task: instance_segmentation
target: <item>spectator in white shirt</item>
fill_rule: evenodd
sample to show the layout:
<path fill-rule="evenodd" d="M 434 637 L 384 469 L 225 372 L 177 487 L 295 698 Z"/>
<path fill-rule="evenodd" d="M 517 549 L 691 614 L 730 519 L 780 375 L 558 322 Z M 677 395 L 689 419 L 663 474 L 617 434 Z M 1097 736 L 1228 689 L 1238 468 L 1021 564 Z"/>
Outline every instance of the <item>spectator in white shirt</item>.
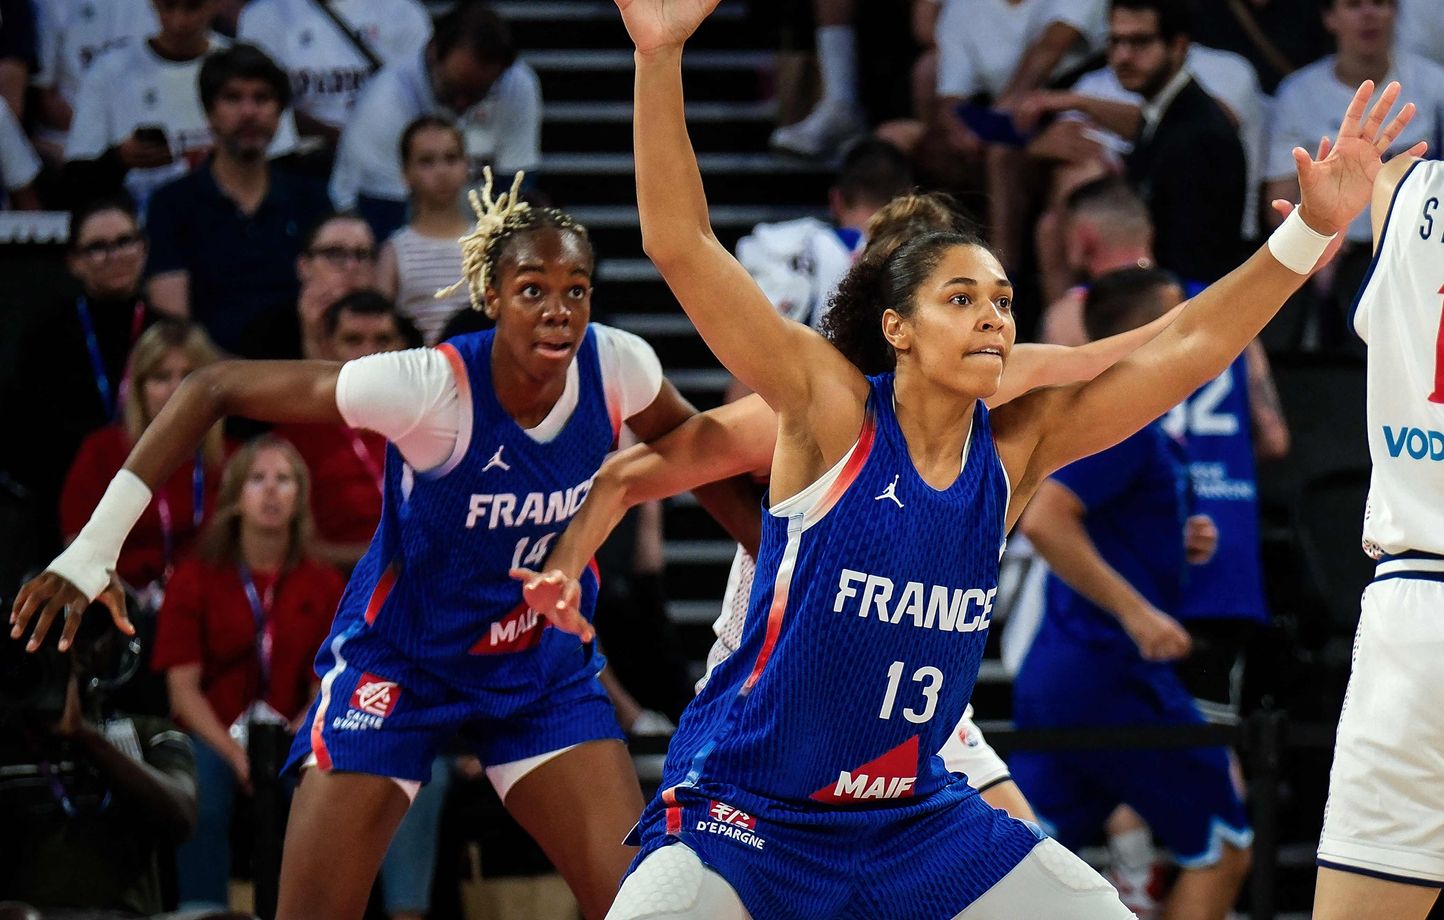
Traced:
<path fill-rule="evenodd" d="M 1280 84 L 1271 113 L 1264 175 L 1267 199 L 1297 200 L 1298 186 L 1293 171 L 1291 150 L 1297 145 L 1313 151 L 1322 135 L 1332 136 L 1338 127 L 1324 113 L 1337 99 L 1348 99 L 1363 80 L 1374 80 L 1379 92 L 1390 82 L 1398 80 L 1405 89 L 1398 106 L 1410 101 L 1418 107 L 1417 115 L 1393 145 L 1391 153 L 1401 151 L 1422 140 L 1430 141 L 1432 155 L 1437 156 L 1440 133 L 1444 126 L 1444 66 L 1395 46 L 1395 22 L 1398 9 L 1394 0 L 1333 0 L 1324 7 L 1324 26 L 1336 38 L 1338 51 L 1290 75 Z M 1348 228 L 1349 242 L 1362 245 L 1370 241 L 1369 215 L 1365 212 Z M 1264 217 L 1275 226 L 1283 219 L 1269 210 Z M 1436 1 L 1433 16 L 1442 14 Z"/>
<path fill-rule="evenodd" d="M 1400 49 L 1430 58 L 1439 64 L 1444 65 L 1444 9 L 1438 0 L 1399 0 L 1397 31 Z"/>
<path fill-rule="evenodd" d="M 36 132 L 37 144 L 49 150 L 47 158 L 61 160 L 84 74 L 105 53 L 159 32 L 159 21 L 149 0 L 39 0 L 36 5 L 39 46 L 39 70 L 32 81 L 37 90 L 39 116 Z"/>
<path fill-rule="evenodd" d="M 989 219 L 994 242 L 1006 264 L 1017 264 L 1026 231 L 1028 210 L 1022 191 L 1028 183 L 1027 164 L 1014 147 L 986 144 L 955 114 L 959 103 L 981 101 L 1012 109 L 1025 94 L 1083 60 L 1088 52 L 1101 50 L 1107 31 L 1107 4 L 1102 0 L 945 0 L 936 27 L 938 55 L 937 93 L 939 98 L 933 134 L 943 139 L 948 152 L 985 169 Z"/>
<path fill-rule="evenodd" d="M 401 169 L 400 140 L 407 125 L 424 114 L 459 115 L 473 180 L 487 163 L 501 176 L 535 168 L 540 162 L 541 91 L 537 75 L 525 64 L 517 61 L 509 27 L 492 11 L 481 5 L 462 5 L 438 21 L 432 38 L 422 53 L 387 66 L 366 86 L 342 135 L 329 189 L 338 209 L 355 209 L 368 219 L 379 238 L 387 238 L 404 223 L 408 192 Z"/>
<path fill-rule="evenodd" d="M 1395 39 L 1396 19 L 1400 9 L 1394 0 L 1326 0 L 1323 11 L 1324 26 L 1336 38 L 1337 52 L 1295 72 L 1281 81 L 1271 110 L 1264 167 L 1265 199 L 1297 200 L 1298 184 L 1293 172 L 1285 173 L 1282 164 L 1287 160 L 1292 170 L 1291 151 L 1296 145 L 1313 152 L 1322 136 L 1334 136 L 1338 126 L 1322 112 L 1340 99 L 1348 99 L 1365 79 L 1376 81 L 1376 99 L 1388 82 L 1397 81 L 1405 88 L 1395 110 L 1408 101 L 1417 105 L 1417 113 L 1386 155 L 1394 155 L 1423 139 L 1430 142 L 1430 156 L 1439 156 L 1444 122 L 1444 68 L 1427 58 L 1401 49 Z M 1318 309 L 1301 312 L 1291 333 L 1302 348 L 1331 348 L 1356 343 L 1345 317 L 1372 255 L 1370 216 L 1367 210 L 1346 231 L 1347 242 L 1336 261 L 1311 282 L 1318 299 L 1312 306 Z M 1262 213 L 1270 227 L 1283 219 L 1269 208 Z M 1441 16 L 1438 0 L 1431 0 L 1432 16 Z"/>
<path fill-rule="evenodd" d="M 333 153 L 361 90 L 383 65 L 412 60 L 423 49 L 431 34 L 431 19 L 417 0 L 253 0 L 241 10 L 238 38 L 261 47 L 290 75 L 294 96 L 294 108 L 300 134 Z"/>
<path fill-rule="evenodd" d="M 218 0 L 152 0 L 160 21 L 160 31 L 146 40 L 128 43 L 103 56 L 83 79 L 65 152 L 67 188 L 79 201 L 115 193 L 123 185 L 144 212 L 149 196 L 162 185 L 183 175 L 206 158 L 214 142 L 202 105 L 197 80 L 204 58 L 228 43 L 209 29 Z M 291 151 L 295 145 L 295 127 L 287 112 L 270 150 L 273 156 Z"/>

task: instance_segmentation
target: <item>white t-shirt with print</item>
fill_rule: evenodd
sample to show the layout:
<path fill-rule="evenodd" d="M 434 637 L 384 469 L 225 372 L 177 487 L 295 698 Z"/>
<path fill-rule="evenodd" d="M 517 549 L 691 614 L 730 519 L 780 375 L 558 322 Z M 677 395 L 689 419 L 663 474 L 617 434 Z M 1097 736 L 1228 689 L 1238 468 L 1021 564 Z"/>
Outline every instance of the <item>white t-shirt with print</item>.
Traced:
<path fill-rule="evenodd" d="M 358 96 L 373 74 L 369 62 L 329 16 L 317 7 L 320 0 L 252 0 L 241 12 L 238 30 L 240 40 L 256 44 L 269 54 L 291 76 L 294 108 L 330 125 L 341 127 L 346 123 Z M 333 0 L 328 4 L 383 64 L 418 54 L 431 36 L 431 19 L 417 0 Z"/>
<path fill-rule="evenodd" d="M 40 68 L 32 82 L 43 88 L 55 88 L 66 101 L 74 107 L 84 74 L 103 53 L 158 32 L 159 23 L 150 0 L 40 0 L 36 3 L 39 62 Z"/>
<path fill-rule="evenodd" d="M 125 182 L 127 189 L 141 206 L 158 187 L 181 176 L 204 160 L 214 144 L 199 94 L 198 75 L 205 56 L 184 62 L 169 61 L 156 53 L 145 39 L 122 46 L 104 55 L 91 67 L 82 84 L 65 153 L 67 161 L 96 159 L 131 136 L 138 127 L 156 125 L 164 128 L 174 160 L 168 166 L 129 170 Z M 270 148 L 272 157 L 293 151 L 297 140 L 293 117 L 288 109 L 282 115 L 280 126 Z M 211 52 L 226 47 L 228 42 L 219 35 L 211 36 Z"/>

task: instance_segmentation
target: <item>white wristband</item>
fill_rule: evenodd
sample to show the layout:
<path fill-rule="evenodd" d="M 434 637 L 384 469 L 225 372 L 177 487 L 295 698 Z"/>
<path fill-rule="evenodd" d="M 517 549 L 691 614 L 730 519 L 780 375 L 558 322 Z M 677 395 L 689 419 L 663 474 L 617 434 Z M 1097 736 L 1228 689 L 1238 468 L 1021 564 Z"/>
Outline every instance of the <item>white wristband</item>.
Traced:
<path fill-rule="evenodd" d="M 1267 245 L 1270 251 L 1279 262 L 1297 274 L 1309 275 L 1328 246 L 1337 234 L 1325 236 L 1312 229 L 1301 217 L 1301 207 L 1296 207 L 1268 239 Z"/>
<path fill-rule="evenodd" d="M 93 602 L 109 584 L 111 572 L 115 569 L 121 548 L 134 525 L 151 501 L 152 492 L 140 478 L 127 469 L 121 469 L 113 479 L 89 520 L 75 539 L 47 568 L 77 587 Z"/>

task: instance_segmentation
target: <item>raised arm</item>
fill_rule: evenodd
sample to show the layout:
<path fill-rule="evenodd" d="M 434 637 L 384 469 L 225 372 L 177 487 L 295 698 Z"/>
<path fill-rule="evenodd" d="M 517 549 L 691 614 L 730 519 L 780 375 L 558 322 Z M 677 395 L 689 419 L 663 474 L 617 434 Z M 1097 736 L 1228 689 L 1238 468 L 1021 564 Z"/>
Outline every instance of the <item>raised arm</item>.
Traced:
<path fill-rule="evenodd" d="M 581 594 L 576 579 L 627 511 L 638 504 L 670 497 L 708 484 L 769 468 L 776 435 L 776 417 L 759 396 L 753 395 L 694 416 L 659 439 L 618 452 L 602 466 L 583 505 L 558 540 L 549 556 L 545 575 L 524 569 L 513 570 L 513 576 L 522 581 L 529 606 L 556 620 L 563 629 L 585 624 L 576 605 Z M 751 534 L 738 539 L 748 551 L 755 554 L 761 534 L 755 526 Z M 753 499 L 751 524 L 757 525 L 758 502 Z"/>
<path fill-rule="evenodd" d="M 749 274 L 713 235 L 700 171 L 686 127 L 681 72 L 683 45 L 720 0 L 616 0 L 637 50 L 634 128 L 638 201 L 644 247 L 710 349 L 732 374 L 780 413 L 804 408 L 816 401 L 815 384 L 821 380 L 848 380 L 860 406 L 867 387 L 862 376 L 810 328 L 782 319 Z"/>
<path fill-rule="evenodd" d="M 1383 153 L 1412 118 L 1414 107 L 1408 104 L 1386 127 L 1383 120 L 1399 95 L 1398 84 L 1391 84 L 1365 120 L 1372 84 L 1366 82 L 1355 95 L 1328 156 L 1316 161 L 1300 148 L 1293 151 L 1302 190 L 1302 204 L 1284 227 L 1247 262 L 1191 300 L 1177 318 L 1161 334 L 1091 382 L 1064 389 L 1042 392 L 1013 405 L 1033 404 L 1016 413 L 1019 424 L 1005 425 L 1004 448 L 1017 462 L 1018 451 L 1029 454 L 1025 474 L 1014 479 L 1031 483 L 1076 459 L 1107 448 L 1147 424 L 1224 370 L 1252 341 L 1290 295 L 1302 284 L 1329 241 L 1368 205 Z M 1035 438 L 1036 450 L 1028 451 L 1028 438 Z"/>
<path fill-rule="evenodd" d="M 997 393 L 985 401 L 991 410 L 1038 388 L 1062 386 L 1089 381 L 1154 338 L 1172 323 L 1183 308 L 1181 304 L 1151 322 L 1137 328 L 1079 346 L 1027 343 L 1015 345 Z"/>
<path fill-rule="evenodd" d="M 19 638 L 33 618 L 39 614 L 28 648 L 37 649 L 58 614 L 65 613 L 60 649 L 68 649 L 87 603 L 97 599 L 106 605 L 118 627 L 128 634 L 135 632 L 126 617 L 123 590 L 112 575 L 122 543 L 157 489 L 200 445 L 206 433 L 221 419 L 232 414 L 269 422 L 342 422 L 336 399 L 336 382 L 341 365 L 328 362 L 276 361 L 223 361 L 191 374 L 146 430 L 78 536 L 42 574 L 28 582 L 17 595 L 11 614 L 12 638 Z"/>

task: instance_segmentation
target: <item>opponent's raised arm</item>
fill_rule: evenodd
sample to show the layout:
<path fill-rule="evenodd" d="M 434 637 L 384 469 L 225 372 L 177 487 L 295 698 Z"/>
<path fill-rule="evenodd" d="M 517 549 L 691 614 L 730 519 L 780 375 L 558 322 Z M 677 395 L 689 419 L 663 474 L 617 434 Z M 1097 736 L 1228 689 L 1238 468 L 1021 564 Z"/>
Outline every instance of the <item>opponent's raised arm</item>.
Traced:
<path fill-rule="evenodd" d="M 659 439 L 618 452 L 602 465 L 582 506 L 558 540 L 547 561 L 545 574 L 518 568 L 511 574 L 523 583 L 524 595 L 532 608 L 556 620 L 563 617 L 578 628 L 585 623 L 578 606 L 580 598 L 579 576 L 627 510 L 644 502 L 667 498 L 721 480 L 766 469 L 771 460 L 776 430 L 776 417 L 761 399 L 754 395 L 694 416 Z M 755 554 L 760 535 L 755 525 L 750 536 L 736 535 L 748 551 Z"/>
<path fill-rule="evenodd" d="M 1332 239 L 1370 203 L 1375 177 L 1383 166 L 1381 157 L 1413 117 L 1414 105 L 1408 104 L 1387 125 L 1384 120 L 1401 92 L 1398 84 L 1389 84 L 1372 110 L 1367 107 L 1374 86 L 1367 82 L 1355 94 L 1328 155 L 1316 160 L 1299 147 L 1294 150 L 1302 197 L 1301 205 L 1259 251 L 1240 267 L 1192 299 L 1174 321 L 1161 334 L 1091 382 L 1063 390 L 1034 394 L 1042 405 L 1032 406 L 1039 440 L 1027 466 L 1035 477 L 1114 444 L 1159 416 L 1224 370 L 1253 340 L 1289 296 L 1302 285 Z"/>
<path fill-rule="evenodd" d="M 634 133 L 638 199 L 644 248 L 712 351 L 733 375 L 780 412 L 810 404 L 810 381 L 854 376 L 860 393 L 866 392 L 864 379 L 811 329 L 781 318 L 756 283 L 713 234 L 698 163 L 687 132 L 682 85 L 682 46 L 717 4 L 719 0 L 616 0 L 636 49 Z"/>
<path fill-rule="evenodd" d="M 12 638 L 19 638 L 34 617 L 39 616 L 27 648 L 36 650 L 57 616 L 65 616 L 59 647 L 66 650 L 80 624 L 80 614 L 90 602 L 99 599 L 109 610 L 116 625 L 129 635 L 134 633 L 125 614 L 123 590 L 112 576 L 122 544 L 151 500 L 152 494 L 194 452 L 208 431 L 221 419 L 233 414 L 268 422 L 341 422 L 336 400 L 336 381 L 341 365 L 329 362 L 277 361 L 223 361 L 192 373 L 147 428 L 76 539 L 43 572 L 20 589 L 11 612 Z"/>

